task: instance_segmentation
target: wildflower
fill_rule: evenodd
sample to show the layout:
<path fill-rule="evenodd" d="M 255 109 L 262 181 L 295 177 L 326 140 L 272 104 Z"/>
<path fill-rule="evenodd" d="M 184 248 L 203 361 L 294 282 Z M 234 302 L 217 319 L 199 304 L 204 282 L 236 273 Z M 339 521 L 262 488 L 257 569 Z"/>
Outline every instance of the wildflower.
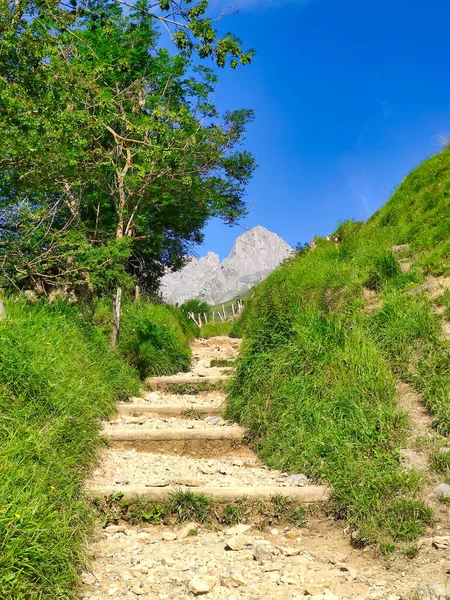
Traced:
<path fill-rule="evenodd" d="M 55 486 L 51 485 L 50 488 L 51 491 L 54 491 L 56 489 Z"/>
<path fill-rule="evenodd" d="M 21 517 L 20 513 L 15 513 L 15 516 L 18 521 Z"/>

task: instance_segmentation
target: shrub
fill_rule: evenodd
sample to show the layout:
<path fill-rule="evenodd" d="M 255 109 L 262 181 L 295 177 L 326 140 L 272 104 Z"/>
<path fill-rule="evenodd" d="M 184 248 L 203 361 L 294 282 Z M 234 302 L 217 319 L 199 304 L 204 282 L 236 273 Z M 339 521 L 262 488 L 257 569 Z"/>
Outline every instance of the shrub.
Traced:
<path fill-rule="evenodd" d="M 190 299 L 184 303 L 179 307 L 183 313 L 187 316 L 191 313 L 194 313 L 195 317 L 200 313 L 202 317 L 203 322 L 203 316 L 205 313 L 209 319 L 211 316 L 211 308 L 209 304 L 205 302 L 201 301 L 197 299 Z"/>
<path fill-rule="evenodd" d="M 189 341 L 196 336 L 198 329 L 194 323 L 190 323 L 182 311 L 174 306 L 164 305 L 143 301 L 137 304 L 125 302 L 122 307 L 122 312 L 120 334 L 118 350 L 129 363 L 136 368 L 141 378 L 151 375 L 168 375 L 181 371 L 186 371 L 190 368 L 191 354 Z M 111 308 L 108 302 L 102 300 L 96 305 L 95 320 L 103 327 L 104 335 L 109 335 L 111 319 Z"/>

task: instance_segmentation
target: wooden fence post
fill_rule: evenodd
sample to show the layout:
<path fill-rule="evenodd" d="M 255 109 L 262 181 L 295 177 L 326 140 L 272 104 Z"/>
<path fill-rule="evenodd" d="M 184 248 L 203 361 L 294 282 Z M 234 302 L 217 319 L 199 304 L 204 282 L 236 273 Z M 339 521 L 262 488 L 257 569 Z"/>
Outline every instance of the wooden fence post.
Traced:
<path fill-rule="evenodd" d="M 0 295 L 0 321 L 4 320 L 6 317 L 6 313 L 2 299 Z"/>
<path fill-rule="evenodd" d="M 135 287 L 135 303 L 139 303 L 140 301 L 140 288 L 137 284 Z"/>
<path fill-rule="evenodd" d="M 118 286 L 116 294 L 113 298 L 112 324 L 111 347 L 116 347 L 118 342 L 120 331 L 120 324 L 121 302 L 121 298 L 122 290 Z"/>

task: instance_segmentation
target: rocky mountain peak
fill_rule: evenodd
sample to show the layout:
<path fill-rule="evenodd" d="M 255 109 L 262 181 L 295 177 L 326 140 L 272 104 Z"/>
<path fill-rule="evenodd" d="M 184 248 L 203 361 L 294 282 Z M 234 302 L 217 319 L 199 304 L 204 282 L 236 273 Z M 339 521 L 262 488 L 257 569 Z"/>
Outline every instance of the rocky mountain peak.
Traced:
<path fill-rule="evenodd" d="M 181 304 L 190 298 L 197 298 L 210 304 L 219 304 L 245 292 L 266 277 L 286 258 L 292 254 L 293 250 L 284 240 L 274 233 L 261 226 L 257 226 L 238 236 L 228 257 L 220 263 L 218 255 L 213 252 L 208 252 L 206 256 L 199 259 L 192 257 L 180 271 L 166 274 L 161 281 L 160 293 L 165 301 L 175 304 Z"/>

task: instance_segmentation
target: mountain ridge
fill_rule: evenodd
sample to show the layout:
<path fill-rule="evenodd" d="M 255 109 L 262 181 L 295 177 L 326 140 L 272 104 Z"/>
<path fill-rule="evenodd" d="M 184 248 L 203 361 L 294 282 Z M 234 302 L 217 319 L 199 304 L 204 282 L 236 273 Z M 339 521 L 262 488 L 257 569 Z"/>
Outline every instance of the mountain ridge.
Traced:
<path fill-rule="evenodd" d="M 263 227 L 258 225 L 237 237 L 229 255 L 221 262 L 218 255 L 213 252 L 208 252 L 205 256 L 200 258 L 190 257 L 186 265 L 179 271 L 165 274 L 161 281 L 160 290 L 161 295 L 165 301 L 174 304 L 180 304 L 194 297 L 213 305 L 225 302 L 242 293 L 243 294 L 270 274 L 276 267 L 293 253 L 293 249 L 279 236 Z"/>

